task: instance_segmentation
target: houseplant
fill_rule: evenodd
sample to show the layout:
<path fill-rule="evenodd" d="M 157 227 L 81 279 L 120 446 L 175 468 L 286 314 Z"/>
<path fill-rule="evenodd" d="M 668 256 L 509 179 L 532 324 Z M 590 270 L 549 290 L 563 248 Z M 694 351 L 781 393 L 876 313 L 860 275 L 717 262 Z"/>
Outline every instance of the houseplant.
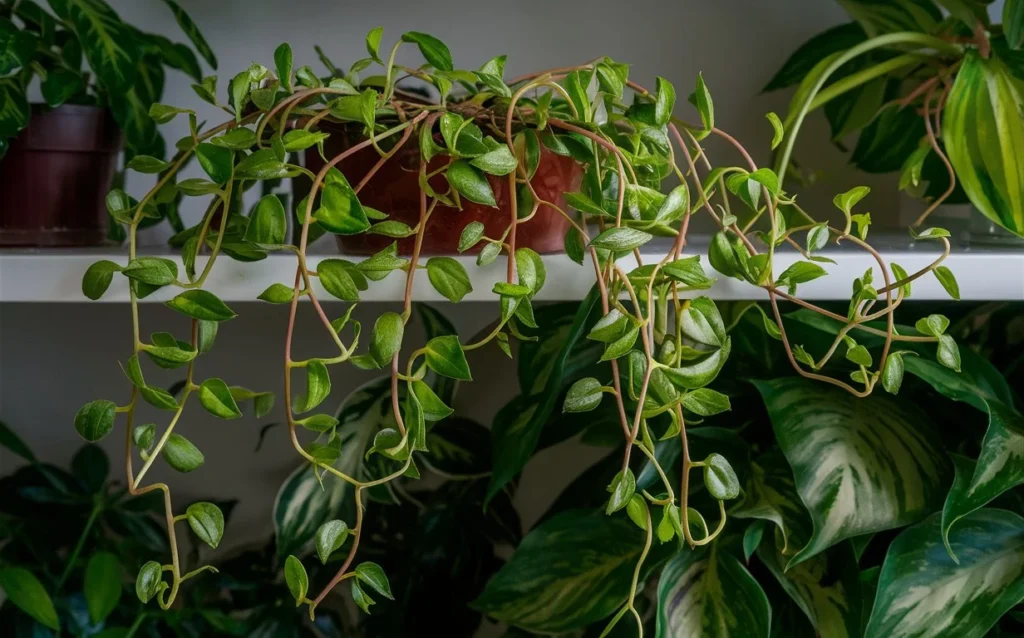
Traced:
<path fill-rule="evenodd" d="M 188 603 L 169 610 L 148 609 L 137 600 L 131 578 L 149 556 L 163 547 L 163 497 L 157 493 L 132 498 L 110 473 L 109 459 L 99 447 L 88 443 L 75 454 L 68 470 L 44 462 L 6 425 L 0 421 L 0 446 L 27 463 L 0 479 L 0 587 L 6 600 L 0 607 L 0 624 L 3 636 L 22 637 L 55 635 L 118 637 L 145 636 L 316 636 L 304 615 L 280 602 L 288 594 L 277 584 L 272 552 L 260 547 L 239 552 L 218 561 L 218 569 L 206 569 L 210 577 L 193 581 L 184 595 Z M 190 533 L 188 560 L 195 562 L 210 536 Z M 329 636 L 339 624 L 336 615 L 322 615 L 314 629 Z M 196 524 L 195 514 L 211 503 L 199 502 L 189 506 L 190 520 L 178 522 L 182 529 Z M 235 502 L 222 502 L 226 526 Z"/>
<path fill-rule="evenodd" d="M 434 424 L 450 415 L 452 384 L 472 379 L 465 353 L 492 344 L 511 355 L 513 340 L 533 371 L 523 398 L 494 425 L 493 466 L 484 500 L 493 502 L 521 469 L 558 403 L 569 413 L 593 411 L 605 399 L 623 443 L 607 493 L 590 478 L 578 488 L 603 501 L 609 518 L 578 510 L 553 518 L 525 539 L 507 568 L 520 570 L 518 578 L 495 576 L 475 606 L 527 630 L 562 631 L 601 621 L 612 631 L 644 631 L 640 586 L 663 561 L 724 560 L 735 534 L 725 525 L 743 488 L 735 467 L 743 459 L 712 435 L 705 457 L 687 435 L 697 420 L 730 410 L 730 397 L 710 388 L 735 347 L 729 329 L 753 316 L 762 338 L 779 338 L 791 374 L 819 383 L 773 378 L 757 386 L 772 413 L 786 414 L 791 402 L 857 412 L 878 387 L 897 393 L 905 371 L 927 370 L 941 390 L 992 412 L 994 423 L 1016 423 L 1012 396 L 977 380 L 965 391 L 956 375 L 965 362 L 941 314 L 924 317 L 912 328 L 898 327 L 894 316 L 916 279 L 933 273 L 954 298 L 960 295 L 955 277 L 942 263 L 950 251 L 947 231 L 931 228 L 914 236 L 943 246 L 934 263 L 913 274 L 887 261 L 867 243 L 871 216 L 854 210 L 868 189 L 861 187 L 835 197 L 840 223 L 818 222 L 785 192 L 775 171 L 758 167 L 739 143 L 715 125 L 713 100 L 701 76 L 690 99 L 701 121 L 691 125 L 676 117 L 676 90 L 660 78 L 653 93 L 628 80 L 628 66 L 606 59 L 504 81 L 502 57 L 487 62 L 476 72 L 455 70 L 448 47 L 430 35 L 409 31 L 383 56 L 379 28 L 366 37 L 368 58 L 326 85 L 304 66 L 293 73 L 292 49 L 286 43 L 276 50 L 274 71 L 256 63 L 230 81 L 233 120 L 201 132 L 195 126 L 157 185 L 138 203 L 126 200 L 116 216 L 128 226 L 129 261 L 98 261 L 83 275 L 83 294 L 98 299 L 119 275 L 128 279 L 133 320 L 133 352 L 123 365 L 133 390 L 125 404 L 99 399 L 81 408 L 74 425 L 88 441 L 109 435 L 119 414 L 125 414 L 126 466 L 131 492 L 170 488 L 142 483 L 158 457 L 182 472 L 199 468 L 203 454 L 176 429 L 191 396 L 216 417 L 240 418 L 239 402 L 251 401 L 257 414 L 271 410 L 271 396 L 201 376 L 197 364 L 235 310 L 203 287 L 219 254 L 247 262 L 279 249 L 296 254 L 295 279 L 271 285 L 259 299 L 288 306 L 283 401 L 289 439 L 306 464 L 304 479 L 321 483 L 350 514 L 323 522 L 312 534 L 320 561 L 339 564 L 332 576 L 310 580 L 301 546 L 289 548 L 282 575 L 296 602 L 314 616 L 342 580 L 362 610 L 394 593 L 383 566 L 368 558 L 367 501 L 403 490 L 401 478 L 416 478 L 427 464 Z M 456 303 L 471 289 L 470 277 L 459 261 L 441 256 L 419 261 L 427 223 L 439 204 L 493 201 L 488 174 L 505 178 L 511 202 L 508 224 L 496 237 L 470 222 L 461 233 L 460 249 L 484 243 L 476 262 L 487 265 L 505 253 L 507 275 L 493 286 L 500 312 L 493 329 L 476 340 L 438 331 L 402 360 L 404 329 L 412 317 L 411 284 L 420 269 L 440 293 Z M 977 569 L 971 534 L 983 532 L 1008 548 L 995 558 L 1020 559 L 1019 516 L 1002 510 L 975 510 L 986 502 L 953 490 L 948 521 L 918 526 L 896 554 L 924 545 L 963 554 L 959 568 L 944 550 L 926 557 L 935 570 Z M 564 250 L 577 263 L 591 262 L 597 283 L 571 314 L 550 313 L 531 302 L 548 277 L 541 257 L 517 245 L 517 228 L 543 207 L 552 208 L 571 223 Z M 363 206 L 351 181 L 334 167 L 363 148 L 374 147 L 382 167 L 415 137 L 420 148 L 420 216 L 414 227 L 388 218 L 386 212 Z M 181 234 L 183 278 L 175 261 L 137 254 L 136 231 L 150 200 L 173 187 L 186 195 L 212 197 L 204 218 Z M 816 532 L 798 556 L 803 562 L 853 535 L 905 525 L 927 513 L 950 464 L 929 440 L 918 463 L 931 469 L 925 499 L 897 495 L 886 520 Z M 720 308 L 708 297 L 688 298 L 715 285 L 696 256 L 684 257 L 689 218 L 703 209 L 721 226 L 708 253 L 714 271 L 766 290 L 770 307 Z M 853 243 L 877 263 L 854 282 L 850 303 L 838 312 L 799 299 L 797 287 L 827 274 L 819 250 L 831 241 Z M 584 573 L 590 582 L 611 584 L 606 596 L 576 600 L 554 582 L 561 566 L 548 554 L 528 560 L 529 551 L 557 539 L 575 540 L 584 567 L 590 551 L 614 548 L 618 557 L 606 571 Z M 410 259 L 399 258 L 395 244 L 358 263 L 333 258 L 311 264 L 306 251 L 310 238 L 325 233 L 416 236 Z M 543 145 L 578 162 L 584 175 L 580 191 L 565 195 L 575 214 L 537 198 L 528 180 Z M 301 176 L 311 179 L 310 195 L 298 205 L 298 240 L 288 243 L 285 207 L 271 193 L 245 215 L 236 194 L 256 182 Z M 403 312 L 386 312 L 376 319 L 365 350 L 359 346 L 363 326 L 351 316 L 361 291 L 397 270 L 405 275 Z M 337 417 L 317 410 L 331 393 L 330 365 L 391 370 L 374 393 L 365 392 Z M 328 160 L 317 174 L 285 161 L 288 155 L 323 143 L 329 135 L 316 126 L 322 121 L 357 121 L 367 138 Z M 161 332 L 142 340 L 139 299 L 165 286 L 176 294 L 166 305 L 192 319 L 189 342 Z M 338 350 L 311 359 L 293 360 L 291 346 L 299 300 L 306 296 Z M 985 606 L 952 600 L 942 611 L 982 632 L 1020 598 L 1019 586 L 1000 581 Z M 176 597 L 183 573 L 171 538 L 171 562 L 138 573 L 139 596 L 168 608 Z M 180 399 L 146 383 L 142 361 L 186 371 Z M 767 608 L 737 561 L 728 567 L 739 588 L 758 599 L 744 610 L 753 627 L 764 628 Z M 734 147 L 743 163 L 714 167 L 699 143 L 712 134 Z M 864 437 L 906 415 L 890 399 L 875 399 Z M 139 398 L 174 414 L 165 428 L 134 423 Z M 804 492 L 806 473 L 794 474 L 815 530 L 835 507 Z M 395 82 L 407 76 L 437 91 L 437 103 L 403 99 Z M 653 236 L 666 236 L 662 259 L 626 271 L 621 257 L 659 248 Z M 413 70 L 393 63 L 402 43 L 416 44 L 427 65 Z M 539 620 L 529 612 L 575 600 L 577 617 Z M 882 571 L 879 595 L 907 586 L 902 564 Z M 804 258 L 776 275 L 773 266 L 776 249 L 787 242 Z M 176 171 L 194 153 L 210 179 L 176 180 Z M 894 620 L 894 604 L 876 602 L 870 627 L 883 632 Z M 332 321 L 318 298 L 319 287 L 350 305 Z M 680 460 L 680 485 L 667 476 L 656 438 Z M 1020 480 L 1011 465 L 986 484 L 986 496 Z M 431 186 L 428 161 L 444 156 L 442 191 Z M 889 449 L 883 443 L 850 450 L 861 463 Z M 192 115 L 188 109 L 156 104 L 158 116 Z M 789 302 L 808 311 L 787 322 L 780 304 Z M 787 135 L 778 116 L 769 114 L 777 145 Z M 374 64 L 384 73 L 359 80 L 358 72 Z M 667 177 L 679 180 L 667 195 L 658 191 Z M 740 213 L 756 221 L 745 231 L 738 225 Z M 563 395 L 562 382 L 587 370 Z M 890 473 L 881 487 L 903 490 Z M 539 584 L 539 600 L 520 596 Z M 698 467 L 704 476 L 703 490 L 691 474 Z M 304 371 L 305 392 L 292 386 Z M 686 582 L 663 576 L 667 588 Z M 382 114 L 399 123 L 378 126 Z M 783 454 L 793 453 L 779 434 Z M 369 413 L 373 427 L 359 427 Z"/>
<path fill-rule="evenodd" d="M 972 0 L 911 0 L 889 3 L 860 0 L 839 0 L 854 21 L 828 30 L 800 46 L 764 88 L 774 90 L 799 85 L 785 122 L 790 135 L 776 161 L 776 171 L 782 178 L 789 168 L 796 132 L 809 111 L 822 107 L 837 144 L 852 134 L 858 135 L 850 163 L 869 173 L 900 171 L 900 188 L 929 200 L 929 205 L 914 225 L 919 225 L 944 201 L 968 201 L 993 223 L 1019 236 L 1024 235 L 1024 167 L 1018 158 L 1024 139 L 1024 6 L 1019 0 L 1004 2 L 1001 25 L 990 22 L 986 3 Z M 811 100 L 804 99 L 812 89 L 817 95 Z"/>
<path fill-rule="evenodd" d="M 200 84 L 204 76 L 193 48 L 127 24 L 102 0 L 50 0 L 48 10 L 32 0 L 3 0 L 0 4 L 0 105 L 0 159 L 0 184 L 8 209 L 0 229 L 0 245 L 84 245 L 101 243 L 106 238 L 107 216 L 104 198 L 111 185 L 123 136 L 127 164 L 148 173 L 160 172 L 167 145 L 157 128 L 159 119 L 150 117 L 150 107 L 161 100 L 167 69 L 180 70 Z M 207 63 L 216 69 L 216 58 L 191 18 L 174 0 L 164 1 L 188 38 Z M 175 198 L 159 198 L 147 215 L 149 224 L 165 217 L 177 218 Z M 45 104 L 29 104 L 29 90 L 37 78 Z"/>

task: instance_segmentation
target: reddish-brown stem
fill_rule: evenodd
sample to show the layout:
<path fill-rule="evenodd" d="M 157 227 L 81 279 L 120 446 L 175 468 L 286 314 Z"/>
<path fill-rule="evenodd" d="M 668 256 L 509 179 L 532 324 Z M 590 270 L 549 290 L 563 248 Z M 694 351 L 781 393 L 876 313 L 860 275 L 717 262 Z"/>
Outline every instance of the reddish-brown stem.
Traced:
<path fill-rule="evenodd" d="M 949 178 L 949 185 L 946 191 L 927 208 L 918 218 L 914 224 L 915 227 L 920 226 L 954 191 L 956 184 L 956 174 L 950 162 L 938 143 L 932 127 L 930 115 L 929 116 L 930 101 L 934 91 L 933 87 L 928 93 L 925 99 L 924 110 L 924 118 L 928 140 L 933 150 L 939 157 L 946 167 Z"/>

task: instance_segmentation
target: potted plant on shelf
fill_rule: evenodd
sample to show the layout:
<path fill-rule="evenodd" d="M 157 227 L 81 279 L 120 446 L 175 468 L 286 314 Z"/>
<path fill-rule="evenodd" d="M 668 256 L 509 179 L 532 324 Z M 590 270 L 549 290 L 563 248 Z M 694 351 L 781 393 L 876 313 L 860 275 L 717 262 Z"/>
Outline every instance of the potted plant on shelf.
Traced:
<path fill-rule="evenodd" d="M 181 70 L 200 84 L 204 80 L 194 49 L 156 34 L 146 33 L 123 21 L 103 0 L 52 0 L 49 11 L 31 0 L 3 0 L 0 4 L 0 144 L 0 190 L 4 197 L 5 213 L 0 223 L 0 245 L 41 246 L 93 245 L 107 240 L 108 218 L 106 196 L 116 172 L 116 162 L 123 141 L 127 165 L 146 173 L 157 173 L 165 168 L 166 143 L 156 127 L 163 121 L 158 113 L 151 116 L 150 107 L 161 100 L 166 69 Z M 216 69 L 216 57 L 187 13 L 174 0 L 165 0 L 179 25 L 206 62 Z M 147 226 L 167 217 L 177 224 L 177 200 L 172 197 L 156 199 L 145 214 Z M 29 104 L 30 88 L 37 77 L 44 103 Z"/>
<path fill-rule="evenodd" d="M 661 77 L 652 92 L 629 79 L 629 66 L 606 58 L 505 81 L 496 58 L 474 71 L 456 71 L 447 45 L 424 33 L 406 32 L 387 57 L 380 54 L 381 29 L 366 37 L 368 58 L 326 85 L 304 67 L 295 72 L 290 45 L 277 48 L 273 70 L 257 64 L 231 79 L 231 120 L 203 131 L 194 127 L 156 186 L 141 201 L 117 209 L 128 228 L 129 259 L 98 261 L 83 275 L 83 294 L 99 299 L 114 281 L 129 288 L 134 347 L 123 362 L 129 384 L 120 400 L 102 399 L 85 404 L 73 420 L 80 435 L 95 442 L 123 421 L 129 491 L 149 490 L 144 478 L 157 461 L 183 472 L 197 470 L 204 457 L 186 437 L 186 408 L 195 403 L 220 418 L 238 418 L 249 400 L 258 414 L 271 410 L 272 395 L 233 386 L 204 370 L 203 355 L 236 311 L 205 287 L 220 256 L 248 262 L 279 250 L 296 256 L 295 275 L 269 286 L 258 299 L 290 308 L 284 339 L 283 409 L 289 442 L 301 458 L 303 486 L 316 484 L 317 526 L 282 551 L 283 578 L 296 603 L 314 617 L 342 582 L 362 611 L 400 591 L 372 555 L 371 500 L 407 496 L 403 481 L 437 469 L 435 455 L 453 447 L 431 436 L 450 415 L 455 384 L 473 379 L 466 353 L 488 346 L 520 358 L 522 395 L 492 427 L 492 466 L 484 501 L 492 504 L 520 471 L 558 409 L 574 415 L 607 406 L 621 444 L 612 477 L 589 472 L 577 487 L 603 508 L 566 512 L 533 529 L 501 572 L 473 604 L 484 613 L 530 631 L 558 633 L 597 623 L 642 635 L 648 607 L 639 591 L 668 559 L 675 568 L 661 571 L 663 635 L 686 635 L 685 627 L 722 626 L 695 614 L 725 609 L 767 636 L 769 606 L 736 553 L 763 548 L 765 565 L 794 568 L 849 539 L 922 521 L 891 546 L 868 624 L 860 613 L 843 627 L 875 636 L 893 634 L 910 607 L 927 620 L 935 608 L 927 598 L 899 598 L 944 578 L 968 578 L 1004 557 L 1023 560 L 1019 517 L 1010 511 L 980 508 L 1020 480 L 1013 467 L 986 457 L 957 459 L 960 482 L 948 490 L 951 463 L 932 435 L 910 426 L 922 420 L 902 403 L 876 394 L 899 392 L 906 371 L 990 414 L 1000 434 L 1020 429 L 1011 394 L 981 372 L 992 392 L 974 393 L 973 358 L 961 354 L 941 314 L 899 327 L 894 316 L 916 280 L 932 273 L 955 298 L 959 284 L 943 263 L 950 250 L 947 231 L 929 228 L 914 237 L 940 245 L 935 261 L 914 273 L 888 261 L 868 243 L 870 216 L 857 211 L 866 187 L 838 195 L 834 223 L 803 210 L 771 169 L 759 167 L 740 143 L 717 126 L 711 93 L 700 75 L 690 96 L 699 124 L 678 118 L 676 89 Z M 423 344 L 407 343 L 415 277 L 426 277 L 439 294 L 458 303 L 474 284 L 461 260 L 423 256 L 424 238 L 439 207 L 497 201 L 491 176 L 502 179 L 510 203 L 497 233 L 472 220 L 460 230 L 460 250 L 482 244 L 477 264 L 504 258 L 503 276 L 493 283 L 497 319 L 491 331 L 472 339 L 434 324 Z M 762 445 L 777 461 L 763 466 L 800 496 L 760 506 L 760 485 L 742 485 L 744 453 L 710 432 L 706 447 L 697 447 L 699 421 L 729 412 L 733 403 L 720 373 L 739 343 L 732 335 L 742 317 L 766 344 L 777 338 L 786 364 L 754 387 L 771 415 L 774 432 Z M 563 242 L 568 258 L 594 272 L 595 285 L 581 302 L 556 312 L 533 304 L 549 277 L 542 257 L 520 244 L 517 229 L 544 209 L 552 210 L 570 225 Z M 172 191 L 210 199 L 204 216 L 180 234 L 181 262 L 139 254 L 136 231 L 152 198 Z M 418 147 L 419 214 L 410 224 L 364 204 L 359 197 L 371 173 L 396 160 L 410 143 Z M 863 250 L 871 267 L 854 281 L 849 303 L 836 311 L 799 298 L 800 287 L 829 273 L 825 245 L 840 241 Z M 943 600 L 944 625 L 981 635 L 1021 597 L 1018 586 L 1000 579 L 982 604 L 974 596 Z M 364 260 L 310 259 L 309 240 L 321 233 L 414 238 L 409 258 L 399 256 L 397 241 Z M 580 190 L 563 194 L 569 209 L 543 197 L 531 181 L 543 147 L 576 163 L 582 175 Z M 290 242 L 285 206 L 271 193 L 243 213 L 237 195 L 256 183 L 301 176 L 312 180 Z M 405 279 L 402 310 L 377 316 L 367 336 L 351 313 L 362 292 L 386 276 Z M 139 572 L 139 597 L 169 608 L 184 577 L 172 537 L 162 565 Z M 313 172 L 286 159 L 331 139 L 321 121 L 356 121 L 364 135 Z M 362 390 L 336 415 L 321 408 L 332 392 L 331 367 L 346 364 L 386 371 L 382 379 Z M 857 436 L 828 449 L 843 490 L 842 508 L 813 465 L 820 457 L 816 427 L 848 422 L 856 414 Z M 190 319 L 189 334 L 144 333 L 139 299 L 162 288 L 169 308 Z M 295 358 L 292 344 L 299 307 L 316 312 L 333 346 L 313 358 Z M 701 292 L 715 287 L 714 272 L 765 292 L 769 306 L 720 307 Z M 729 576 L 735 597 L 714 608 L 676 604 L 711 581 L 687 580 L 703 570 Z M 690 217 L 707 213 L 719 226 L 708 255 L 713 272 L 686 251 Z M 147 383 L 143 364 L 184 370 L 180 398 Z M 396 86 L 404 72 L 439 91 L 437 104 L 407 98 Z M 700 143 L 708 135 L 721 138 L 736 150 L 739 164 L 714 165 Z M 337 168 L 366 147 L 378 153 L 375 164 L 357 178 Z M 416 70 L 396 66 L 394 50 L 415 44 L 427 63 Z M 172 413 L 165 427 L 136 422 L 141 401 Z M 177 171 L 194 153 L 209 178 L 177 181 Z M 556 576 L 579 567 L 582 579 L 603 588 L 598 598 Z M 737 504 L 768 522 L 739 535 Z M 784 243 L 800 258 L 778 273 L 774 262 Z M 309 538 L 329 573 L 310 576 Z M 809 616 L 816 612 L 787 580 L 781 586 Z M 190 109 L 156 105 L 155 114 L 191 116 Z M 323 293 L 350 305 L 328 315 Z M 788 134 L 777 116 L 769 115 L 777 144 Z M 614 557 L 589 571 L 590 558 L 611 548 Z M 358 71 L 380 65 L 382 78 L 358 80 Z M 562 542 L 583 550 L 583 557 L 571 561 Z M 807 562 L 808 579 L 829 570 Z M 472 100 L 449 97 L 463 83 Z M 944 519 L 932 513 L 945 497 Z M 181 516 L 168 498 L 167 517 Z M 977 496 L 963 485 L 984 485 Z M 862 612 L 866 598 L 847 607 Z M 991 451 L 1005 452 L 1005 437 Z"/>
<path fill-rule="evenodd" d="M 987 3 L 970 0 L 920 0 L 892 3 L 839 0 L 854 20 L 819 34 L 798 48 L 769 82 L 765 91 L 798 86 L 785 121 L 788 137 L 774 167 L 781 178 L 788 171 L 797 130 L 810 112 L 821 107 L 829 123 L 833 139 L 839 145 L 850 135 L 858 135 L 850 160 L 856 168 L 873 174 L 900 171 L 900 189 L 924 198 L 930 203 L 914 224 L 918 226 L 943 202 L 969 202 L 992 223 L 1018 236 L 1024 236 L 1024 164 L 1019 160 L 1024 137 L 1024 2 L 1006 0 L 1001 25 L 990 22 Z"/>

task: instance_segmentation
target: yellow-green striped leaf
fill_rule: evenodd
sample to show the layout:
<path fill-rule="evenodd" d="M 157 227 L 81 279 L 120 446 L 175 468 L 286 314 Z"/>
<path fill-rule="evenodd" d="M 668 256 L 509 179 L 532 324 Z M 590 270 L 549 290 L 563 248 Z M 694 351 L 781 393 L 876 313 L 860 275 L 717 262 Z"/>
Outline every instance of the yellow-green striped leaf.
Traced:
<path fill-rule="evenodd" d="M 501 621 L 531 632 L 556 634 L 576 630 L 605 618 L 625 602 L 631 586 L 632 574 L 644 546 L 644 534 L 624 515 L 611 517 L 585 510 L 571 510 L 549 519 L 526 536 L 511 559 L 488 583 L 483 593 L 471 604 L 475 609 Z M 660 548 L 655 547 L 645 562 L 641 577 L 657 565 Z"/>
<path fill-rule="evenodd" d="M 880 574 L 877 595 L 865 635 L 897 637 L 924 636 L 955 636 L 959 638 L 981 638 L 1001 616 L 1024 598 L 1024 520 L 1017 514 L 1002 510 L 987 509 L 975 512 L 962 520 L 949 534 L 949 544 L 960 559 L 959 565 L 943 550 L 940 529 L 940 518 L 937 514 L 901 533 L 890 546 Z"/>
<path fill-rule="evenodd" d="M 973 204 L 989 219 L 1017 235 L 1024 236 L 1024 157 L 1020 149 L 1024 147 L 1024 82 L 1013 76 L 1006 64 L 994 55 L 986 60 L 975 51 L 970 51 L 965 57 L 949 96 L 944 115 L 943 138 L 947 152 L 962 186 Z"/>
<path fill-rule="evenodd" d="M 67 0 L 68 19 L 81 44 L 89 65 L 112 95 L 125 95 L 133 86 L 137 74 L 136 63 L 141 57 L 134 33 L 103 0 Z"/>
<path fill-rule="evenodd" d="M 944 497 L 950 471 L 950 464 L 928 422 L 928 416 L 913 405 L 879 394 L 864 399 L 799 377 L 755 383 L 765 401 L 779 445 L 793 469 L 797 490 L 812 519 L 813 532 L 807 544 L 787 563 L 790 568 L 847 538 L 906 525 L 917 521 L 936 509 Z"/>
<path fill-rule="evenodd" d="M 981 451 L 977 461 L 958 455 L 952 455 L 956 471 L 953 485 L 947 497 L 942 513 L 942 536 L 950 555 L 957 558 L 948 541 L 950 531 L 961 518 L 980 508 L 1005 492 L 1024 483 L 1024 416 L 996 401 L 989 401 L 989 426 L 981 445 Z"/>
<path fill-rule="evenodd" d="M 682 551 L 667 564 L 660 577 L 658 593 L 657 638 L 747 637 L 768 638 L 770 629 L 771 613 L 767 597 L 757 582 L 736 558 L 714 545 L 711 550 L 703 548 Z"/>

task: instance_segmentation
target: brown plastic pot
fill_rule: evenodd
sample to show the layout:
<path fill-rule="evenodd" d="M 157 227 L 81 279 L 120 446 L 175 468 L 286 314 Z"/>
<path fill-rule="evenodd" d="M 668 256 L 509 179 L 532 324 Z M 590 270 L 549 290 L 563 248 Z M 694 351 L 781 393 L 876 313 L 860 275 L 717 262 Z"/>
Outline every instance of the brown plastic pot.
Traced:
<path fill-rule="evenodd" d="M 418 172 L 420 158 L 417 141 L 414 137 L 369 180 L 359 193 L 360 203 L 388 214 L 390 219 L 415 227 L 419 221 L 420 194 Z M 437 205 L 428 222 L 421 250 L 422 255 L 456 254 L 462 229 L 470 222 L 478 221 L 484 224 L 486 237 L 499 238 L 510 222 L 508 177 L 490 177 L 489 181 L 494 192 L 497 208 L 462 200 L 463 210 Z M 560 156 L 542 147 L 540 161 L 532 183 L 540 198 L 553 203 L 565 210 L 564 193 L 579 190 L 583 170 L 570 158 Z M 530 248 L 541 254 L 564 251 L 564 237 L 570 225 L 558 212 L 548 207 L 541 207 L 532 219 L 516 227 L 516 246 Z M 372 147 L 367 147 L 342 160 L 337 166 L 354 187 L 370 172 L 380 157 Z M 385 235 L 363 234 L 336 237 L 342 252 L 361 255 L 374 254 L 396 240 Z M 349 130 L 334 130 L 325 143 L 325 156 L 334 157 L 362 139 Z M 305 166 L 315 174 L 325 165 L 315 147 L 306 151 Z M 412 254 L 415 237 L 398 239 L 398 251 L 404 255 Z M 442 192 L 448 189 L 445 176 L 439 175 L 431 179 L 431 186 Z M 446 159 L 437 157 L 428 164 L 428 172 L 440 168 Z M 482 242 L 468 252 L 476 253 L 483 248 Z"/>
<path fill-rule="evenodd" d="M 51 110 L 42 105 L 33 105 L 30 123 L 11 144 L 7 153 L 0 162 L 0 192 L 4 200 L 0 212 L 0 246 L 86 246 L 103 244 L 107 238 L 108 216 L 104 202 L 116 168 L 117 156 L 121 147 L 121 133 L 108 110 L 91 106 L 67 105 Z"/>

